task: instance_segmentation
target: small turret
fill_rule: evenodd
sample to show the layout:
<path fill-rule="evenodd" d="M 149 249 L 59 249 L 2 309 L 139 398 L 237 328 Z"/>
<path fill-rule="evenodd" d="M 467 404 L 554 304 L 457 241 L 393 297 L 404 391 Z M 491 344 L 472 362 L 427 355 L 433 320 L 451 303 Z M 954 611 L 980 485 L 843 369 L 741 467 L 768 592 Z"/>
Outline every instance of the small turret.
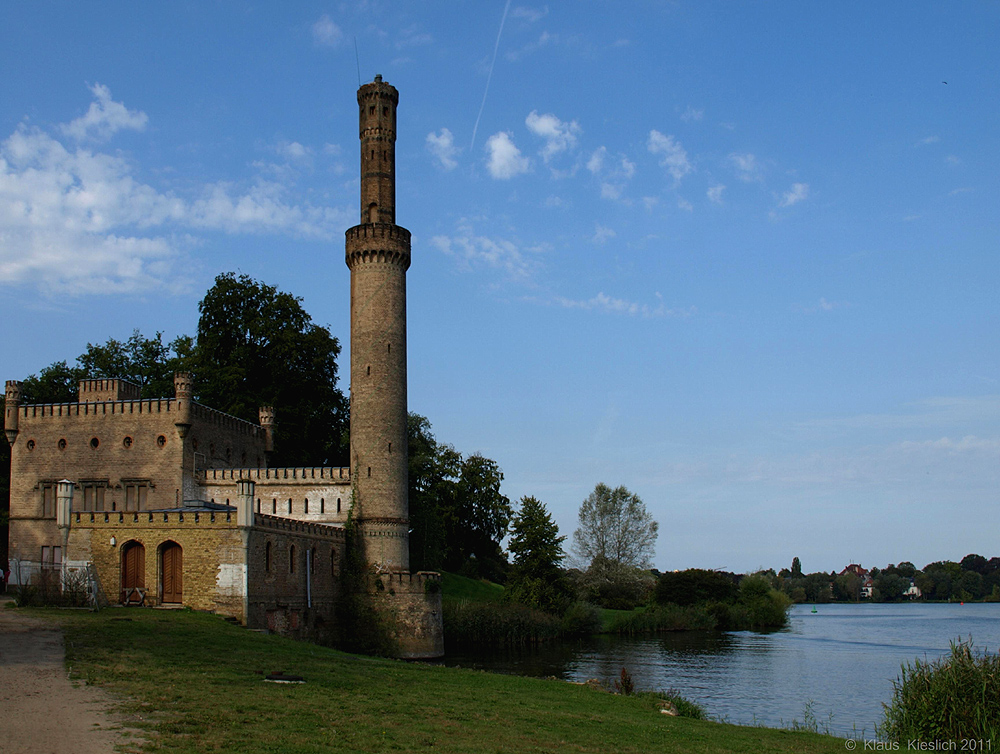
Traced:
<path fill-rule="evenodd" d="M 5 405 L 5 433 L 9 444 L 13 446 L 19 432 L 19 414 L 18 410 L 21 399 L 21 382 L 10 380 L 6 382 Z"/>
<path fill-rule="evenodd" d="M 275 418 L 273 406 L 263 406 L 259 408 L 259 422 L 264 432 L 265 444 L 265 453 L 269 455 L 274 452 L 274 438 Z"/>
<path fill-rule="evenodd" d="M 175 396 L 178 414 L 175 423 L 179 437 L 183 440 L 186 436 L 192 424 L 193 378 L 190 372 L 175 372 L 174 379 Z"/>

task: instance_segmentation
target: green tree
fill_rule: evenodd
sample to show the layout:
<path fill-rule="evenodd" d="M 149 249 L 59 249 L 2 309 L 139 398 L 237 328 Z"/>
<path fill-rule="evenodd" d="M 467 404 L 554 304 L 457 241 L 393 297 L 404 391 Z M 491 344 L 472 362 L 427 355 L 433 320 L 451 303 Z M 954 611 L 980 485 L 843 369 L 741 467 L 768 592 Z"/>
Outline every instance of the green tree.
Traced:
<path fill-rule="evenodd" d="M 452 446 L 438 442 L 431 431 L 431 425 L 427 418 L 411 412 L 408 417 L 408 441 L 410 544 L 411 569 L 416 570 L 436 570 L 444 568 L 448 546 L 448 529 L 453 526 L 457 482 L 461 472 L 461 456 Z"/>
<path fill-rule="evenodd" d="M 260 406 L 274 406 L 277 426 L 274 463 L 278 465 L 342 465 L 348 462 L 348 403 L 337 386 L 340 345 L 327 328 L 316 325 L 302 307 L 301 299 L 246 276 L 227 273 L 219 275 L 199 305 L 198 333 L 191 360 L 199 402 L 256 424 Z"/>
<path fill-rule="evenodd" d="M 176 371 L 185 371 L 189 364 L 194 342 L 187 336 L 180 336 L 168 345 L 163 343 L 163 332 L 156 332 L 154 338 L 144 338 L 139 330 L 135 330 L 125 342 L 111 338 L 106 343 L 98 345 L 88 343 L 86 352 L 76 359 L 83 377 L 104 378 L 122 378 L 139 385 L 143 398 L 171 397 L 174 391 L 173 376 Z"/>
<path fill-rule="evenodd" d="M 724 602 L 734 600 L 738 592 L 735 574 L 699 569 L 688 569 L 683 571 L 663 573 L 659 576 L 654 594 L 658 604 L 674 603 L 683 607 L 711 601 Z"/>
<path fill-rule="evenodd" d="M 533 497 L 527 496 L 521 499 L 520 507 L 511 524 L 511 536 L 508 548 L 511 564 L 505 595 L 512 601 L 551 612 L 561 612 L 568 606 L 570 599 L 568 585 L 560 566 L 564 558 L 563 544 L 565 537 L 558 534 L 558 527 L 542 502 Z"/>
<path fill-rule="evenodd" d="M 612 489 L 600 482 L 583 503 L 579 512 L 579 526 L 574 533 L 573 552 L 584 563 L 592 563 L 598 558 L 620 565 L 643 568 L 649 568 L 658 531 L 658 523 L 654 521 L 640 498 L 623 486 Z"/>
<path fill-rule="evenodd" d="M 968 554 L 961 560 L 960 564 L 963 571 L 971 571 L 983 575 L 987 574 L 988 568 L 988 562 L 986 558 L 977 554 Z"/>
<path fill-rule="evenodd" d="M 450 445 L 437 441 L 426 418 L 412 412 L 408 417 L 409 510 L 411 567 L 415 569 L 442 569 L 470 576 L 502 580 L 508 566 L 501 545 L 512 515 L 510 500 L 500 492 L 503 475 L 497 463 L 477 453 L 465 458 Z"/>
<path fill-rule="evenodd" d="M 136 329 L 125 342 L 110 338 L 103 344 L 88 343 L 85 352 L 76 358 L 76 366 L 71 366 L 65 361 L 56 362 L 25 379 L 22 385 L 22 402 L 26 404 L 76 402 L 78 398 L 78 383 L 84 378 L 118 378 L 125 379 L 138 385 L 144 398 L 169 397 L 173 395 L 173 372 L 187 369 L 194 341 L 186 336 L 180 336 L 168 345 L 163 342 L 163 333 L 157 332 L 153 338 L 146 338 Z"/>
<path fill-rule="evenodd" d="M 903 593 L 910 587 L 910 580 L 907 578 L 891 572 L 887 569 L 877 576 L 873 578 L 873 600 L 880 602 L 893 602 L 903 599 Z"/>
<path fill-rule="evenodd" d="M 455 490 L 454 514 L 450 520 L 448 568 L 464 570 L 465 574 L 503 582 L 507 565 L 501 546 L 513 513 L 509 499 L 503 495 L 500 488 L 503 478 L 502 471 L 496 462 L 476 452 L 461 461 L 460 475 Z"/>
<path fill-rule="evenodd" d="M 65 360 L 52 364 L 40 370 L 38 375 L 32 374 L 22 381 L 22 391 L 21 400 L 23 404 L 40 404 L 76 402 L 78 398 L 78 383 L 84 376 L 83 370 L 78 367 L 70 367 Z"/>
<path fill-rule="evenodd" d="M 797 556 L 793 558 L 791 569 L 791 578 L 802 578 L 803 576 L 801 564 L 800 560 Z"/>

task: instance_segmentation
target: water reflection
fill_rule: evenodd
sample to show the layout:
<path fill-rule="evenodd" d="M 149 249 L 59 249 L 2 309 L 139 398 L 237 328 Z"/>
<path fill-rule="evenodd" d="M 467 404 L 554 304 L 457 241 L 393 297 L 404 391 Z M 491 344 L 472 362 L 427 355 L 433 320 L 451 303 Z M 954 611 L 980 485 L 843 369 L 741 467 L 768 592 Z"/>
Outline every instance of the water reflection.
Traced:
<path fill-rule="evenodd" d="M 871 734 L 882 715 L 882 703 L 889 700 L 902 663 L 939 657 L 948 651 L 950 640 L 974 636 L 977 648 L 996 651 L 1000 642 L 1000 605 L 903 605 L 825 605 L 814 615 L 806 605 L 793 608 L 789 628 L 773 633 L 735 632 L 728 633 L 688 632 L 629 638 L 604 636 L 540 648 L 512 651 L 449 655 L 445 664 L 538 677 L 555 677 L 580 683 L 594 677 L 609 687 L 626 667 L 638 689 L 675 690 L 703 705 L 712 717 L 736 723 L 784 727 L 812 716 L 821 728 L 842 735 Z"/>

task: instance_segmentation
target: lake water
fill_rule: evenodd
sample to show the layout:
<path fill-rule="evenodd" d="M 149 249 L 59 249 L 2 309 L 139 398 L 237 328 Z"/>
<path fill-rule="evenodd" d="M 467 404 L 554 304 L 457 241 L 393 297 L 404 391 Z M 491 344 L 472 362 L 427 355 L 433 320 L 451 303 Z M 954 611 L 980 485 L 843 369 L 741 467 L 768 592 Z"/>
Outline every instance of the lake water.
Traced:
<path fill-rule="evenodd" d="M 523 675 L 581 681 L 596 677 L 609 686 L 625 666 L 639 690 L 675 690 L 703 706 L 711 717 L 734 723 L 786 727 L 812 716 L 821 730 L 844 736 L 872 735 L 904 662 L 935 659 L 949 652 L 949 641 L 972 638 L 976 649 L 995 653 L 1000 647 L 1000 604 L 913 604 L 829 605 L 792 607 L 789 628 L 774 632 L 686 632 L 638 638 L 601 637 L 533 650 L 483 655 L 450 655 L 445 663 Z"/>

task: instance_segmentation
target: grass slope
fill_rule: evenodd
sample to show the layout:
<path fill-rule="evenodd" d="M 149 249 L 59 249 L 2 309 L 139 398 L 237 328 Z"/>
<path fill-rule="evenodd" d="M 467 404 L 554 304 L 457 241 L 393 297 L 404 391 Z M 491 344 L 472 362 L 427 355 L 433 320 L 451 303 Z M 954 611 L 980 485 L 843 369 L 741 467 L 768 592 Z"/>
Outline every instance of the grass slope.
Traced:
<path fill-rule="evenodd" d="M 843 752 L 843 740 L 815 734 L 733 726 L 661 715 L 650 698 L 617 696 L 559 681 L 533 679 L 355 656 L 303 642 L 251 632 L 213 615 L 182 611 L 108 609 L 96 614 L 38 610 L 31 613 L 61 622 L 66 635 L 67 661 L 74 675 L 123 697 L 123 710 L 149 736 L 148 752 L 280 752 L 284 754 L 335 752 L 435 751 L 474 754 L 481 752 L 755 752 Z M 264 675 L 275 671 L 305 676 L 304 685 L 265 684 Z"/>
<path fill-rule="evenodd" d="M 484 580 L 478 580 L 442 571 L 442 598 L 447 601 L 496 602 L 503 599 L 504 587 L 498 584 Z"/>

